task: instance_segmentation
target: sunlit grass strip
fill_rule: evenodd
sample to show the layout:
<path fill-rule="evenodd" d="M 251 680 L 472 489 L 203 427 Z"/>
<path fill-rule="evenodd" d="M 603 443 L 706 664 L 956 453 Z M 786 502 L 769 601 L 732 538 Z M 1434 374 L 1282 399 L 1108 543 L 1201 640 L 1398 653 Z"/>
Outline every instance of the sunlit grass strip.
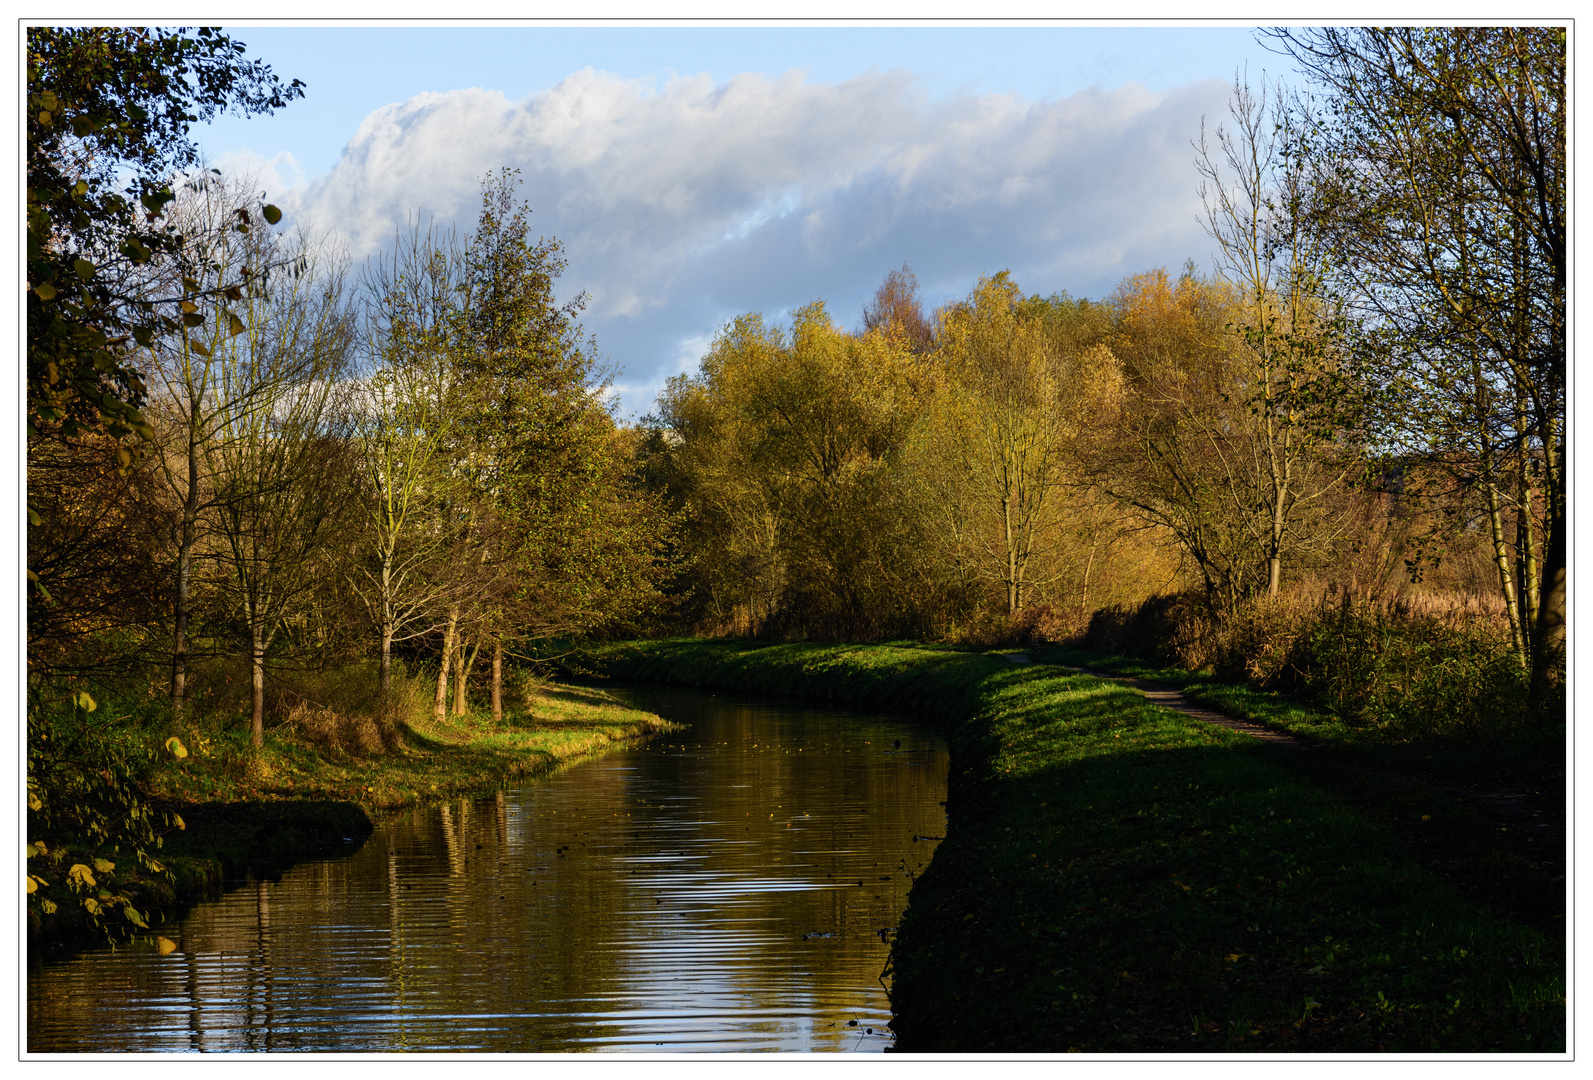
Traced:
<path fill-rule="evenodd" d="M 1421 866 L 1398 836 L 1313 781 L 1279 749 L 1146 703 L 1128 688 L 1101 680 L 977 656 L 912 648 L 667 642 L 604 650 L 592 659 L 613 674 L 902 708 L 938 720 L 953 745 L 948 837 L 913 889 L 893 955 L 895 1027 L 903 1051 L 1317 1051 L 1564 1051 L 1564 956 L 1536 930 L 1486 914 Z"/>
<path fill-rule="evenodd" d="M 355 755 L 336 754 L 272 733 L 263 752 L 249 762 L 224 747 L 210 752 L 200 748 L 183 760 L 169 762 L 151 779 L 151 792 L 157 796 L 184 803 L 290 798 L 351 800 L 376 813 L 424 800 L 477 792 L 540 773 L 622 742 L 667 729 L 669 725 L 653 714 L 627 708 L 598 690 L 574 687 L 550 687 L 531 698 L 529 710 L 509 712 L 498 725 L 484 711 L 412 725 L 405 746 L 392 752 Z"/>

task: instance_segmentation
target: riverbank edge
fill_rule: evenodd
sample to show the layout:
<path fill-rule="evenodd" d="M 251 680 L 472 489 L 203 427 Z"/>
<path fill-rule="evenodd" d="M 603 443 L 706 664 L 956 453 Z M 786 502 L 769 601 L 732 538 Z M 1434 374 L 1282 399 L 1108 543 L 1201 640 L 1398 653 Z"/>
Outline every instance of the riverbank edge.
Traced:
<path fill-rule="evenodd" d="M 1342 800 L 1297 774 L 1291 789 L 1266 792 L 1258 808 L 1273 815 L 1307 792 L 1322 803 L 1316 814 L 1359 819 L 1348 826 L 1376 848 L 1369 868 L 1349 866 L 1378 897 L 1419 896 L 1416 908 L 1429 931 L 1472 946 L 1448 945 L 1467 978 L 1448 979 L 1425 954 L 1415 975 L 1399 964 L 1429 950 L 1371 922 L 1373 944 L 1396 952 L 1342 963 L 1343 978 L 1332 984 L 1333 945 L 1305 941 L 1334 919 L 1301 913 L 1294 955 L 1257 958 L 1261 943 L 1215 949 L 1213 992 L 1232 1010 L 1235 966 L 1251 960 L 1273 1013 L 1289 993 L 1298 999 L 1292 1017 L 1225 1017 L 1222 1024 L 1204 1014 L 1195 992 L 1187 1015 L 1152 1031 L 1145 999 L 1178 996 L 1142 991 L 1129 971 L 1089 1000 L 1038 987 L 1045 973 L 1009 974 L 1033 966 L 1031 953 L 1058 956 L 1056 940 L 1035 942 L 1062 922 L 1079 931 L 1114 914 L 1089 910 L 1107 883 L 1082 875 L 1090 904 L 1049 919 L 1032 898 L 1014 905 L 1012 897 L 1034 886 L 1036 820 L 1077 832 L 1097 831 L 1058 819 L 1035 794 L 1016 778 L 1036 763 L 1011 750 L 1037 716 L 1013 695 L 1022 681 L 1030 694 L 1046 679 L 1099 700 L 1087 722 L 1133 740 L 1152 750 L 1220 749 L 1265 785 L 1299 769 L 1244 735 L 1169 716 L 1126 689 L 1098 679 L 1034 665 L 1025 670 L 999 657 L 907 643 L 844 646 L 674 639 L 589 648 L 577 661 L 582 674 L 827 701 L 918 714 L 945 733 L 950 747 L 947 838 L 912 890 L 890 958 L 898 1052 L 1023 1051 L 1315 1052 L 1480 1049 L 1563 1052 L 1564 955 L 1534 931 L 1485 914 L 1416 866 L 1406 845 Z M 1196 866 L 1184 866 L 1161 891 L 1192 902 L 1191 882 L 1209 878 L 1204 896 L 1239 884 Z M 1434 1003 L 1462 982 L 1492 999 L 1486 1009 L 1440 1015 Z M 1419 802 L 1420 822 L 1463 832 L 1476 825 L 1437 803 Z M 1501 976 L 1516 974 L 1525 1006 L 1500 1009 L 1498 1001 L 1518 994 Z M 1114 1000 L 1130 1014 L 1124 1022 L 1101 1020 L 1100 1008 Z M 1066 1024 L 1070 1009 L 1097 1013 L 1097 1026 Z M 1172 743 L 1156 747 L 1154 725 L 1177 731 Z M 992 904 L 984 880 L 1005 882 L 1000 899 Z M 1134 904 L 1140 889 L 1130 891 L 1102 909 Z M 1121 952 L 1144 961 L 1146 953 L 1124 942 Z M 1265 821 L 1255 827 L 1256 843 L 1267 842 Z M 1373 986 L 1399 987 L 1401 1002 Z M 1331 1011 L 1319 1002 L 1342 992 Z"/>
<path fill-rule="evenodd" d="M 540 748 L 527 751 L 486 751 L 474 746 L 459 747 L 457 756 L 474 758 L 469 774 L 452 776 L 423 795 L 394 795 L 392 787 L 384 787 L 381 802 L 344 798 L 287 797 L 277 793 L 255 800 L 188 800 L 159 796 L 150 799 L 153 810 L 179 815 L 184 828 L 164 830 L 163 847 L 155 853 L 169 878 L 135 869 L 130 852 L 73 852 L 73 861 L 103 858 L 130 868 L 98 874 L 98 887 L 125 895 L 146 920 L 147 930 L 129 926 L 117 936 L 94 924 L 70 893 L 60 893 L 56 912 L 44 917 L 30 906 L 27 910 L 26 941 L 28 964 L 62 960 L 109 940 L 118 946 L 140 941 L 155 942 L 164 926 L 199 903 L 219 897 L 231 885 L 252 877 L 274 879 L 301 862 L 356 851 L 382 820 L 419 806 L 488 794 L 509 784 L 544 776 L 560 768 L 678 727 L 655 714 L 628 724 L 593 725 L 588 739 L 576 741 L 568 752 Z M 425 760 L 449 756 L 447 748 L 432 747 Z"/>

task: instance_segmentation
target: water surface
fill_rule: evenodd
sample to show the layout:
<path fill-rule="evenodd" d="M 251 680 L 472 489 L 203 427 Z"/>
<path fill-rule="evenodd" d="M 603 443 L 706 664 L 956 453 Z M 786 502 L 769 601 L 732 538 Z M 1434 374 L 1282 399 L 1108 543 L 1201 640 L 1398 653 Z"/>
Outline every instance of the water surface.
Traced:
<path fill-rule="evenodd" d="M 178 947 L 164 958 L 145 946 L 95 952 L 29 973 L 28 1051 L 486 1051 L 500 1053 L 607 1051 L 883 1050 L 890 1010 L 881 977 L 891 936 L 914 874 L 918 874 L 944 831 L 946 755 L 942 740 L 899 718 L 661 688 L 622 689 L 632 703 L 691 726 L 483 799 L 420 808 L 384 822 L 358 852 L 298 866 L 275 881 L 250 881 L 162 930 Z"/>

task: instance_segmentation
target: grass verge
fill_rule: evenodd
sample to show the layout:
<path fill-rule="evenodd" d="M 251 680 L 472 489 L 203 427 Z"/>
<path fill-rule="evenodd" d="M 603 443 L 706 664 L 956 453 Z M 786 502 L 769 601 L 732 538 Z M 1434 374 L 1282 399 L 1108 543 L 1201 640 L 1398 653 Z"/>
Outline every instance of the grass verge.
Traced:
<path fill-rule="evenodd" d="M 1540 926 L 1497 911 L 1445 878 L 1423 854 L 1431 833 L 1449 833 L 1448 844 L 1487 843 L 1479 822 L 1440 798 L 1410 820 L 1392 821 L 1366 793 L 1335 784 L 1282 750 L 1158 707 L 1111 681 L 977 655 L 906 646 L 758 645 L 731 642 L 668 641 L 605 647 L 587 654 L 587 666 L 615 676 L 803 696 L 916 712 L 939 723 L 952 745 L 948 836 L 912 892 L 891 955 L 897 1049 L 912 1052 L 1565 1052 L 1564 921 L 1547 912 Z"/>

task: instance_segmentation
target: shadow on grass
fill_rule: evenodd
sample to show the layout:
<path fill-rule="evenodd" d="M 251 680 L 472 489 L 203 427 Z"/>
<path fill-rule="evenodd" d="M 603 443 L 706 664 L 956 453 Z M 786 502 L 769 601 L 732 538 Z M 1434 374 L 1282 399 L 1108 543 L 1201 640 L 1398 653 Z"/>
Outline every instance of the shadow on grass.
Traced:
<path fill-rule="evenodd" d="M 910 1052 L 1358 1051 L 1565 1050 L 1563 944 L 1527 926 L 1483 912 L 1413 857 L 1405 840 L 1304 775 L 1282 751 L 1189 727 L 1197 722 L 1114 706 L 1106 694 L 1062 719 L 1010 714 L 991 727 L 998 746 L 983 778 L 965 777 L 946 841 L 914 888 L 893 954 L 897 1047 Z M 1074 751 L 1058 762 L 1059 743 Z"/>

